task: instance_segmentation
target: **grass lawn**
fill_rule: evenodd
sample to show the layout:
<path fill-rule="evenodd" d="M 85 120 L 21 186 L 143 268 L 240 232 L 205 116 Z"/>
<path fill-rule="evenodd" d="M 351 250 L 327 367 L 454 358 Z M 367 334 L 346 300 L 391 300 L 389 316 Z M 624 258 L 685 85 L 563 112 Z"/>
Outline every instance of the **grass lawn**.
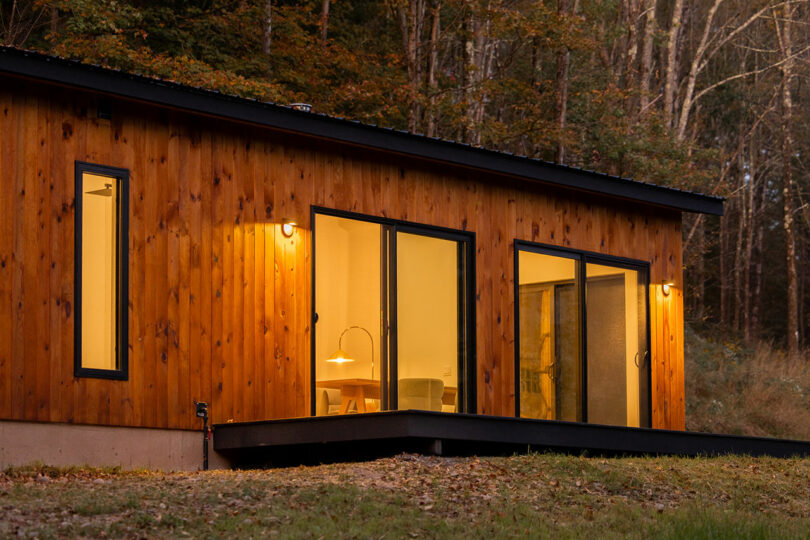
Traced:
<path fill-rule="evenodd" d="M 780 459 L 737 457 L 707 458 L 589 458 L 551 454 L 536 454 L 506 458 L 444 458 L 403 455 L 365 463 L 248 471 L 220 471 L 169 474 L 86 469 L 18 468 L 0 473 L 0 536 L 49 537 L 320 537 L 405 538 L 534 536 L 539 537 L 592 537 L 735 538 L 810 537 L 810 459 Z"/>

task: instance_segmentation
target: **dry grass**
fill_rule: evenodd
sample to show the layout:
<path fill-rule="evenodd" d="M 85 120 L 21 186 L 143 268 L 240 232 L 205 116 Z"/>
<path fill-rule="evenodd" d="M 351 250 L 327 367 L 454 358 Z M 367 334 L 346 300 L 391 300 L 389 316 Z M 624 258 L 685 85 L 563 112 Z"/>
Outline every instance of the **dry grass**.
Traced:
<path fill-rule="evenodd" d="M 162 537 L 251 538 L 495 538 L 518 537 L 547 538 L 810 538 L 810 460 L 741 457 L 699 458 L 589 458 L 551 454 L 535 454 L 503 458 L 444 458 L 404 455 L 368 462 L 281 469 L 165 474 L 28 467 L 0 473 L 0 537 L 52 538 L 79 537 L 148 538 Z"/>
<path fill-rule="evenodd" d="M 717 343 L 701 337 L 687 328 L 686 351 L 686 378 L 687 430 L 696 431 L 810 440 L 810 359 L 789 360 L 784 353 L 762 343 L 751 349 L 732 343 Z"/>

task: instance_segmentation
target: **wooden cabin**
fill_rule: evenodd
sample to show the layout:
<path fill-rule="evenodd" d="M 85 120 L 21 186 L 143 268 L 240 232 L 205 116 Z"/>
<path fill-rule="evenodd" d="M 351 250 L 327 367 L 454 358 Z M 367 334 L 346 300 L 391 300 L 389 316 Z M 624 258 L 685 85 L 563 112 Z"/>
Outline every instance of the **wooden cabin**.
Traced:
<path fill-rule="evenodd" d="M 685 429 L 681 213 L 722 214 L 721 199 L 235 97 L 23 51 L 0 47 L 0 466 L 38 460 L 54 464 L 104 464 L 193 469 L 201 465 L 201 422 L 194 403 L 206 402 L 213 425 L 316 416 L 337 417 L 403 409 L 531 419 L 674 430 Z"/>

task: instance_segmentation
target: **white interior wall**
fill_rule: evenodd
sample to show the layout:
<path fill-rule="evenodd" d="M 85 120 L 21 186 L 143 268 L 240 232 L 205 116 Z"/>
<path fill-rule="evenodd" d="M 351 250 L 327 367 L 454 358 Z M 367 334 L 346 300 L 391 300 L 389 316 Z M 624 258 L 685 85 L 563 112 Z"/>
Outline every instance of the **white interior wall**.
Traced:
<path fill-rule="evenodd" d="M 371 377 L 371 367 L 372 343 L 375 363 L 374 378 L 379 379 L 380 338 L 380 226 L 376 224 L 318 214 L 316 218 L 316 291 L 315 306 L 319 317 L 316 328 L 316 380 L 323 380 Z M 360 326 L 368 330 L 372 337 L 372 342 L 362 330 L 354 329 L 347 332 L 342 343 L 343 350 L 356 361 L 340 364 L 325 362 L 337 350 L 341 333 L 350 326 Z"/>
<path fill-rule="evenodd" d="M 397 237 L 397 281 L 398 297 L 397 314 L 398 336 L 398 369 L 400 378 L 440 378 L 446 386 L 456 387 L 458 383 L 458 279 L 457 242 L 448 240 L 409 234 L 399 233 Z"/>

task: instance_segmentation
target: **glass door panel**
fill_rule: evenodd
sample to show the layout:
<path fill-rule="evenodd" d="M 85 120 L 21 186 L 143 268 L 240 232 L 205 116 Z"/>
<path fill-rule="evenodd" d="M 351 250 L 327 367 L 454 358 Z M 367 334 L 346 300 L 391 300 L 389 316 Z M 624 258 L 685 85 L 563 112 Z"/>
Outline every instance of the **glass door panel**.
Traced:
<path fill-rule="evenodd" d="M 321 415 L 372 412 L 381 409 L 381 369 L 385 361 L 381 349 L 383 271 L 382 242 L 383 228 L 380 224 L 325 215 L 315 214 L 316 241 L 315 250 L 315 304 L 317 312 L 315 339 L 315 413 Z"/>
<path fill-rule="evenodd" d="M 649 373 L 646 324 L 647 316 L 645 278 L 638 270 L 588 263 L 586 269 L 587 353 L 587 392 L 588 422 L 595 423 L 636 427 L 648 425 Z"/>
<path fill-rule="evenodd" d="M 519 346 L 520 416 L 527 418 L 574 421 L 581 420 L 581 383 L 578 294 L 576 285 L 577 263 L 575 259 L 519 250 L 518 261 L 519 297 Z"/>
<path fill-rule="evenodd" d="M 579 326 L 580 312 L 578 297 L 578 289 L 575 283 L 555 285 L 554 316 L 554 332 L 555 368 L 556 414 L 555 419 L 569 421 L 582 421 L 582 368 L 580 352 L 581 347 Z"/>
<path fill-rule="evenodd" d="M 463 334 L 464 318 L 460 300 L 461 266 L 459 241 L 397 231 L 396 238 L 396 301 L 397 357 L 396 364 L 398 409 L 418 409 L 451 412 L 458 412 L 459 367 L 463 365 Z"/>

